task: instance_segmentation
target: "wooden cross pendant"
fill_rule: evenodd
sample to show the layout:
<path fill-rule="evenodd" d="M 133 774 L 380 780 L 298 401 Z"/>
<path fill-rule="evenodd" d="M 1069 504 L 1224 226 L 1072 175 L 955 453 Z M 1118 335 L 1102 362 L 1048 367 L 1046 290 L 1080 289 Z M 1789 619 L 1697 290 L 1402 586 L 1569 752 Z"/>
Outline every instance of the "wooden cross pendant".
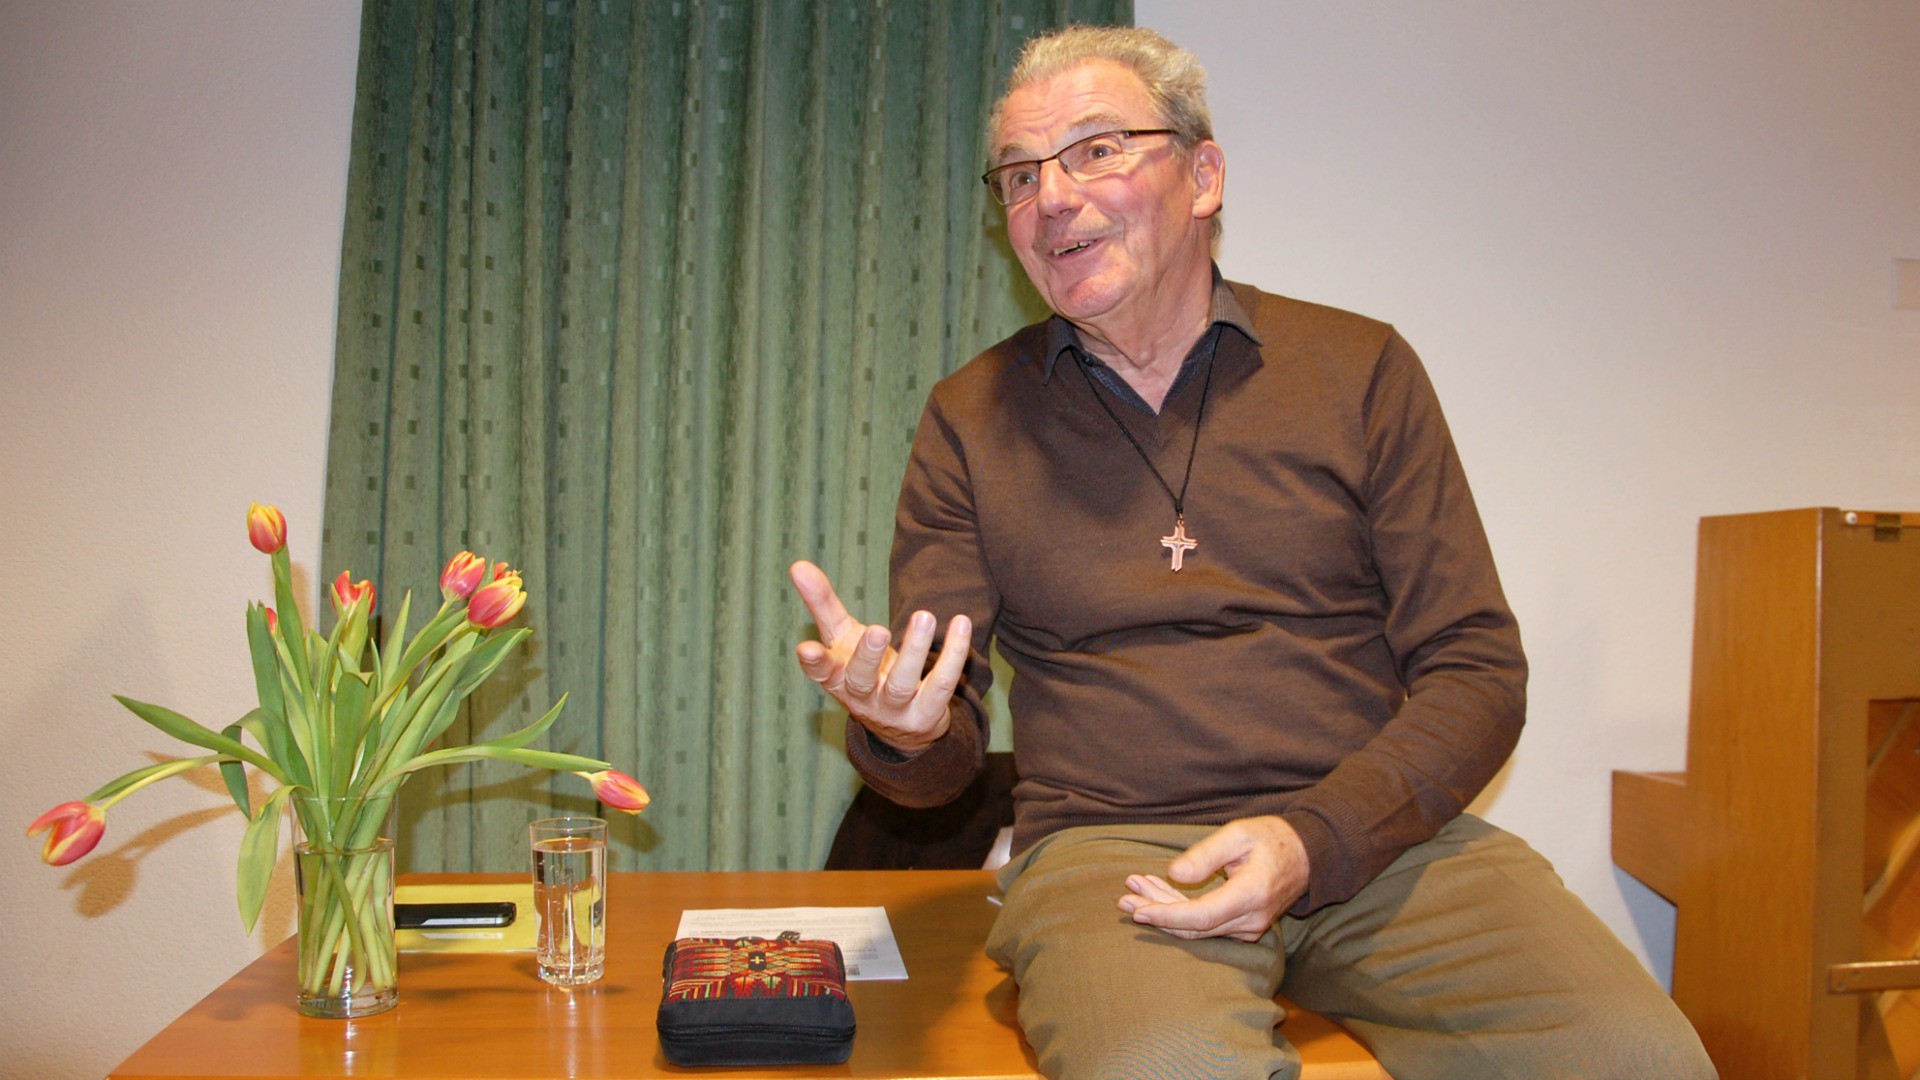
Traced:
<path fill-rule="evenodd" d="M 1197 540 L 1189 537 L 1185 531 L 1183 515 L 1177 515 L 1176 520 L 1176 527 L 1173 534 L 1161 538 L 1160 543 L 1171 551 L 1171 570 L 1176 573 L 1182 570 L 1185 552 L 1198 548 Z"/>

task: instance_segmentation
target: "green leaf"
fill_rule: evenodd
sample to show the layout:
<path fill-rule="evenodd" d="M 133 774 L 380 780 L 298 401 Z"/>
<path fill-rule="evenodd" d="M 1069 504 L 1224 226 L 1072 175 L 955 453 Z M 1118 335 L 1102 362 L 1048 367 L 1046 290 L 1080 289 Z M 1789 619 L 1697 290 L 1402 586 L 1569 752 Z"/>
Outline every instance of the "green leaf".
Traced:
<path fill-rule="evenodd" d="M 313 730 L 307 707 L 307 699 L 298 687 L 293 684 L 293 676 L 290 668 L 283 664 L 281 670 L 284 716 L 288 737 L 293 742 L 294 752 L 285 758 L 290 762 L 299 762 L 298 771 L 311 777 L 313 750 Z"/>
<path fill-rule="evenodd" d="M 492 740 L 488 740 L 484 745 L 506 748 L 515 748 L 524 747 L 551 727 L 565 706 L 568 696 L 564 694 L 540 720 L 526 728 Z"/>
<path fill-rule="evenodd" d="M 235 724 L 254 737 L 257 742 L 265 744 L 268 727 L 266 714 L 262 708 L 256 708 L 249 710 Z"/>
<path fill-rule="evenodd" d="M 342 791 L 350 787 L 360 743 L 366 729 L 366 711 L 373 694 L 368 675 L 357 672 L 342 671 L 332 701 L 334 741 L 332 747 L 335 757 L 331 764 L 331 774 L 339 781 Z"/>
<path fill-rule="evenodd" d="M 243 836 L 238 865 L 236 894 L 245 929 L 250 934 L 262 910 L 278 851 L 280 808 L 294 788 L 283 786 L 272 792 L 258 814 L 250 822 Z"/>
<path fill-rule="evenodd" d="M 261 768 L 283 784 L 291 783 L 290 779 L 278 764 L 233 739 L 213 731 L 176 712 L 115 694 L 116 699 L 142 719 L 162 731 L 182 741 L 240 759 Z"/>
<path fill-rule="evenodd" d="M 447 643 L 448 639 L 465 626 L 465 606 L 444 605 L 441 613 L 427 624 L 406 648 L 399 662 L 399 678 L 409 679 L 413 671 L 436 649 Z"/>
<path fill-rule="evenodd" d="M 309 751 L 317 791 L 330 794 L 345 790 L 344 776 L 336 775 L 336 757 L 342 740 L 334 725 L 333 696 L 344 665 L 340 642 L 342 635 L 350 632 L 354 623 L 353 612 L 364 610 L 364 604 L 356 604 L 347 618 L 339 620 L 324 647 L 317 640 L 314 644 L 313 696 L 309 701 L 312 711 L 310 716 L 312 745 Z"/>
<path fill-rule="evenodd" d="M 385 740 L 385 724 L 383 718 L 377 710 L 369 708 L 366 726 L 358 737 L 353 757 L 352 776 L 359 777 L 366 775 L 377 759 L 378 749 Z"/>
<path fill-rule="evenodd" d="M 293 749 L 293 741 L 285 716 L 282 673 L 273 636 L 267 625 L 264 607 L 255 603 L 249 607 L 247 622 L 249 648 L 260 707 L 250 715 L 257 715 L 258 720 L 250 725 L 244 717 L 241 723 L 271 759 L 288 764 L 298 780 L 304 775 L 304 766 Z"/>
<path fill-rule="evenodd" d="M 386 712 L 373 760 L 378 765 L 399 756 L 403 758 L 412 754 L 420 744 L 416 737 L 409 742 L 410 734 L 417 729 L 415 718 L 426 705 L 443 700 L 453 674 L 453 667 L 444 665 L 429 671 L 419 686 L 400 697 Z"/>
<path fill-rule="evenodd" d="M 611 762 L 562 753 L 478 744 L 435 751 L 420 755 L 375 781 L 375 791 L 382 784 L 424 768 L 485 759 L 500 760 L 553 771 L 588 772 L 612 768 Z"/>
<path fill-rule="evenodd" d="M 219 766 L 229 792 L 243 816 L 251 822 L 252 818 L 247 777 L 244 765 L 237 761 L 222 761 Z M 236 722 L 224 730 L 222 734 L 238 743 L 243 729 L 242 723 Z"/>
<path fill-rule="evenodd" d="M 531 629 L 517 628 L 507 634 L 489 636 L 472 652 L 459 684 L 455 688 L 455 697 L 463 699 L 496 671 L 511 650 L 531 634 Z"/>
<path fill-rule="evenodd" d="M 452 695 L 473 650 L 476 638 L 463 637 L 453 641 L 442 656 L 429 670 L 409 705 L 411 710 L 397 732 L 391 734 L 392 755 L 410 756 L 437 738 L 451 720 L 444 715 L 444 707 L 450 699 L 456 707 L 459 699 Z"/>
<path fill-rule="evenodd" d="M 305 686 L 308 681 L 307 668 L 301 646 L 304 641 L 306 630 L 291 587 L 290 556 L 284 546 L 271 557 L 275 587 L 276 611 L 279 620 L 279 637 L 292 644 L 289 653 L 296 685 Z"/>
<path fill-rule="evenodd" d="M 310 629 L 302 645 L 304 670 L 307 675 L 307 681 L 303 688 L 304 692 L 311 694 L 319 685 L 318 673 L 323 662 L 332 655 L 332 638 L 324 638 L 315 630 Z M 334 635 L 339 633 L 339 625 L 335 624 Z"/>
<path fill-rule="evenodd" d="M 281 710 L 281 693 L 276 667 L 276 654 L 271 632 L 268 628 L 264 607 L 257 604 L 250 604 L 247 613 L 247 630 L 249 647 L 258 698 L 262 708 L 270 714 L 279 714 Z"/>
<path fill-rule="evenodd" d="M 467 657 L 449 694 L 436 710 L 420 738 L 406 749 L 411 752 L 436 741 L 457 718 L 459 704 L 497 670 L 510 650 L 531 633 L 523 628 L 507 634 L 483 639 L 462 639 L 468 641 L 481 640 Z"/>
<path fill-rule="evenodd" d="M 299 642 L 288 642 L 281 636 L 274 639 L 274 645 L 281 675 L 281 696 L 284 713 L 290 716 L 295 710 L 299 701 L 304 699 L 309 691 L 304 663 L 296 663 L 294 656 L 300 652 Z"/>
<path fill-rule="evenodd" d="M 381 651 L 382 659 L 377 668 L 379 675 L 378 685 L 383 692 L 393 685 L 396 678 L 400 673 L 399 665 L 405 648 L 405 635 L 410 618 L 412 594 L 410 588 L 405 594 L 396 617 L 388 634 L 385 646 Z"/>
<path fill-rule="evenodd" d="M 462 701 L 460 697 L 448 694 L 438 700 L 437 706 L 429 720 L 402 750 L 407 754 L 416 753 L 422 748 L 433 746 L 458 717 Z"/>

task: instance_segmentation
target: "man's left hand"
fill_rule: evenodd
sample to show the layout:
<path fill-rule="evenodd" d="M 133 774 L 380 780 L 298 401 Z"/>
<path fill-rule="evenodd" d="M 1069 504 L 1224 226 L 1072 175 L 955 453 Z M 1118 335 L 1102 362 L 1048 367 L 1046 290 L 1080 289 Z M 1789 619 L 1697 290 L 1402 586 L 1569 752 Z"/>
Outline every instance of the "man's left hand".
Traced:
<path fill-rule="evenodd" d="M 1125 882 L 1130 893 L 1120 898 L 1117 905 L 1139 923 L 1154 926 L 1175 936 L 1190 939 L 1224 936 L 1247 942 L 1257 941 L 1306 890 L 1308 879 L 1308 855 L 1296 831 L 1280 817 L 1268 816 L 1230 821 L 1171 861 L 1167 875 L 1173 882 L 1201 882 L 1219 871 L 1228 879 L 1216 889 L 1191 899 L 1157 875 L 1130 875 Z"/>

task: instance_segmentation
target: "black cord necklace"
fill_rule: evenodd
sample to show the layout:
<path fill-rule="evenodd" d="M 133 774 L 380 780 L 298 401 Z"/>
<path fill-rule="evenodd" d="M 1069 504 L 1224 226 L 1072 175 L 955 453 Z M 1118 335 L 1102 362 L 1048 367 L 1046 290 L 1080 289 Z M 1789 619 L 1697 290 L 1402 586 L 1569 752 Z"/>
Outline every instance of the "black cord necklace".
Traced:
<path fill-rule="evenodd" d="M 1174 533 L 1160 539 L 1160 545 L 1171 551 L 1171 570 L 1176 573 L 1182 569 L 1185 554 L 1199 547 L 1198 540 L 1186 534 L 1184 520 L 1184 500 L 1190 483 L 1200 430 L 1210 390 L 1214 356 L 1209 352 L 1203 388 L 1196 416 L 1187 465 L 1180 490 L 1176 493 L 1131 431 L 1099 392 L 1084 360 L 1079 366 L 1095 399 L 1136 452 L 1171 499 L 1176 516 Z"/>

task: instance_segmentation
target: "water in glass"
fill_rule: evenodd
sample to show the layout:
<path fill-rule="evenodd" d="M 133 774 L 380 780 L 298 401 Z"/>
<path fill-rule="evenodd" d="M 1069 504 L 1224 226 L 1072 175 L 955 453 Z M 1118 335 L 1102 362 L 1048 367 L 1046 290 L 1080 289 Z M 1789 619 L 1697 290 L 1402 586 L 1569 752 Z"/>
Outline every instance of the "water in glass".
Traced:
<path fill-rule="evenodd" d="M 586 836 L 560 836 L 534 839 L 532 848 L 535 901 L 541 919 L 537 950 L 539 977 L 550 983 L 567 987 L 597 982 L 603 975 L 605 959 L 605 841 Z"/>

